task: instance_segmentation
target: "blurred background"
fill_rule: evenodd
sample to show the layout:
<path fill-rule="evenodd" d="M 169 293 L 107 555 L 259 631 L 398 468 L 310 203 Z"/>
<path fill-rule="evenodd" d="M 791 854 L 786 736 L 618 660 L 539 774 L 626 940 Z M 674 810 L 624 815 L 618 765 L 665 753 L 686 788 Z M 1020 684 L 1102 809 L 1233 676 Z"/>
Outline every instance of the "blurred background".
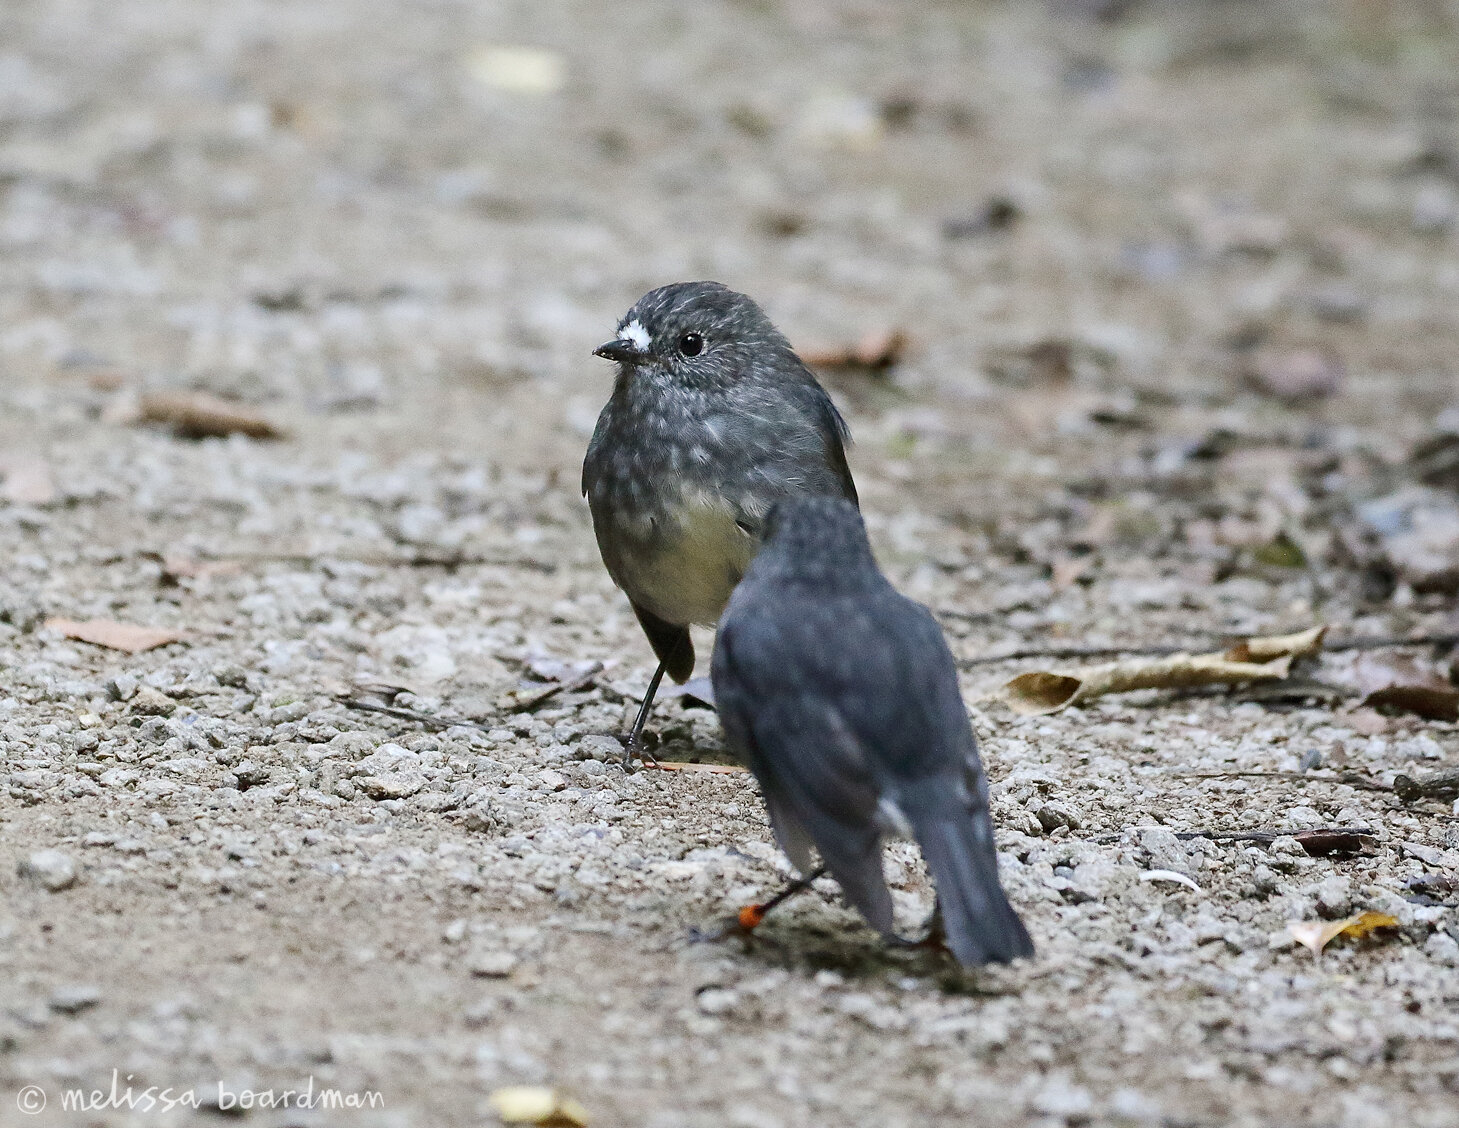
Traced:
<path fill-rule="evenodd" d="M 792 1125 L 846 1106 L 889 1126 L 980 1110 L 1043 1121 L 1295 1122 L 1296 1093 L 1312 1123 L 1448 1123 L 1455 1083 L 1442 1024 L 1459 945 L 1394 891 L 1457 848 L 1447 822 L 1404 823 L 1424 852 L 1353 863 L 1411 918 L 1385 972 L 1312 981 L 1267 952 L 1266 933 L 1317 912 L 1309 870 L 1261 871 L 1236 851 L 1195 872 L 1227 918 L 1136 881 L 1126 826 L 1153 820 L 1264 827 L 1388 818 L 1371 791 L 1312 795 L 1175 777 L 1193 768 L 1291 771 L 1350 763 L 1379 775 L 1454 756 L 1452 720 L 1389 715 L 1346 698 L 1411 677 L 1453 708 L 1453 645 L 1363 677 L 1330 654 L 1320 672 L 1336 696 L 1269 707 L 1214 697 L 1025 720 L 976 708 L 1013 892 L 1047 955 L 1001 997 L 967 997 L 888 969 L 822 901 L 788 950 L 815 947 L 829 980 L 786 955 L 682 954 L 671 943 L 775 875 L 757 798 L 741 778 L 606 776 L 586 737 L 612 729 L 652 671 L 648 646 L 600 565 L 577 484 L 583 451 L 613 371 L 590 354 L 644 290 L 676 279 L 715 278 L 754 296 L 818 369 L 852 423 L 854 469 L 877 551 L 897 585 L 936 608 L 966 662 L 1032 645 L 1187 645 L 1326 622 L 1355 636 L 1453 631 L 1459 542 L 1459 4 L 1448 0 L 618 0 L 0 0 L 0 774 L 12 802 L 0 816 L 0 961 L 27 1001 L 0 1015 L 3 1077 L 104 1079 L 123 1043 L 148 1076 L 295 1082 L 301 1069 L 380 1088 L 427 1123 L 466 1122 L 496 1084 L 565 1078 L 607 1124 Z M 345 709 L 336 695 L 381 682 L 398 706 L 484 720 L 446 735 Z M 655 719 L 672 756 L 715 757 L 714 717 L 671 701 Z M 510 695 L 560 685 L 598 660 L 604 676 L 491 734 Z M 73 885 L 16 884 L 17 859 L 50 844 L 71 853 Z M 1014 670 L 969 666 L 970 702 Z M 897 896 L 931 900 L 907 854 Z M 742 1069 L 703 1069 L 731 1035 Z M 700 1006 L 695 989 L 753 984 Z"/>
<path fill-rule="evenodd" d="M 852 418 L 873 515 L 918 503 L 969 528 L 1035 520 L 1052 504 L 1067 525 L 1112 491 L 1139 510 L 1172 491 L 1201 495 L 1215 475 L 1248 495 L 1262 538 L 1330 493 L 1397 461 L 1454 423 L 1455 299 L 1459 289 L 1459 16 L 1451 3 L 1051 0 L 1047 3 L 726 2 L 591 4 L 393 2 L 88 4 L 79 0 L 11 0 L 0 12 L 0 380 L 9 443 L 88 452 L 71 473 L 15 464 L 17 496 L 81 493 L 97 456 L 145 469 L 163 448 L 117 428 L 176 419 L 146 396 L 184 391 L 226 397 L 297 440 L 280 464 L 339 468 L 344 452 L 459 460 L 550 476 L 572 551 L 592 559 L 571 487 L 611 373 L 588 353 L 639 293 L 670 280 L 709 276 L 753 294 L 822 370 Z M 395 496 L 348 536 L 483 544 L 499 532 L 420 512 L 402 535 Z M 242 530 L 317 539 L 326 532 L 312 512 L 281 513 L 238 499 Z M 1412 498 L 1381 518 L 1391 531 L 1415 527 Z"/>
<path fill-rule="evenodd" d="M 758 297 L 799 343 L 840 346 L 877 332 L 909 334 L 896 388 L 954 397 L 963 407 L 945 425 L 1009 458 L 1006 383 L 1034 379 L 1005 354 L 1052 341 L 1065 350 L 1077 384 L 1129 405 L 1172 397 L 1209 406 L 1277 386 L 1332 420 L 1373 424 L 1432 417 L 1444 400 L 1456 285 L 1456 15 L 1451 3 L 1054 0 L 1048 3 L 538 3 L 394 2 L 88 4 L 77 0 L 8 0 L 0 14 L 0 357 L 8 387 L 37 382 L 53 396 L 48 412 L 84 412 L 99 368 L 129 387 L 205 387 L 328 430 L 339 414 L 377 443 L 429 419 L 441 448 L 507 444 L 527 425 L 564 438 L 565 461 L 606 393 L 607 375 L 586 351 L 639 293 L 672 278 L 717 277 Z M 1020 446 L 1082 425 L 1052 412 L 1021 423 Z"/>

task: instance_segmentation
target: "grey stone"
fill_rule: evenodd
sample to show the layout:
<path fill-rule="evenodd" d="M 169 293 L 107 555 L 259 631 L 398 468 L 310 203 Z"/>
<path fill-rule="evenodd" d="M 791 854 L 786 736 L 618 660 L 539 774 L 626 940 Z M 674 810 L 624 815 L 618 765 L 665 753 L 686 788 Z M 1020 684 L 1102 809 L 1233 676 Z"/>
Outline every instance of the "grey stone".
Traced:
<path fill-rule="evenodd" d="M 48 1001 L 49 1008 L 56 1012 L 73 1015 L 97 1005 L 103 997 L 99 987 L 87 984 L 75 984 L 60 987 L 55 990 Z"/>
<path fill-rule="evenodd" d="M 46 849 L 34 852 L 20 862 L 18 866 L 18 875 L 53 892 L 64 890 L 76 884 L 77 874 L 75 864 L 70 856 L 59 850 Z"/>

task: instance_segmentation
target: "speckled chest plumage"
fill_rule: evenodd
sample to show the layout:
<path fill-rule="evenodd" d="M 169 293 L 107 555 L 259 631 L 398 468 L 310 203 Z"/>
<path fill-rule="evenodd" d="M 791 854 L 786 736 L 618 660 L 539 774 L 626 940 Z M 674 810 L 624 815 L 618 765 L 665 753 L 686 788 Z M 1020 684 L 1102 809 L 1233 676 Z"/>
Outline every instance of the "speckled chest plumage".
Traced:
<path fill-rule="evenodd" d="M 833 408 L 818 385 L 778 384 L 750 376 L 729 388 L 687 388 L 652 373 L 641 371 L 621 380 L 599 419 L 584 465 L 584 483 L 602 556 L 612 578 L 637 603 L 670 624 L 714 623 L 757 550 L 760 521 L 777 498 L 802 493 L 846 495 L 850 489 Z"/>

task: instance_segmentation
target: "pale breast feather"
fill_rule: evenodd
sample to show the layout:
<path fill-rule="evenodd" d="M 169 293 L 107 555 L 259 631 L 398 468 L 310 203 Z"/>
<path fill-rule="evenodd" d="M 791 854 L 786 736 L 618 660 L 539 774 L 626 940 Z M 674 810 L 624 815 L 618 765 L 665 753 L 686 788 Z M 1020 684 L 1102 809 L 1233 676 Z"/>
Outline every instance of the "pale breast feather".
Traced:
<path fill-rule="evenodd" d="M 724 500 L 698 491 L 686 495 L 681 506 L 673 507 L 674 522 L 660 530 L 651 549 L 626 555 L 621 561 L 623 586 L 633 597 L 669 623 L 712 624 L 717 621 L 731 593 L 754 556 L 757 546 L 753 537 L 737 523 L 736 509 Z"/>

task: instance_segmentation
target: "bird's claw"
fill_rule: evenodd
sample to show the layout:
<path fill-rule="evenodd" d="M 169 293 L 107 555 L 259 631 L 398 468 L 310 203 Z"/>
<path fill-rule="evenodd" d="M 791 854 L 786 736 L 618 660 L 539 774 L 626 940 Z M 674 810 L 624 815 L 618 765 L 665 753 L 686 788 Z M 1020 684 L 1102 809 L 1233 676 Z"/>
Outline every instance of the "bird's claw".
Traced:
<path fill-rule="evenodd" d="M 887 938 L 890 946 L 911 951 L 928 951 L 952 957 L 952 953 L 946 942 L 946 934 L 940 910 L 936 909 L 927 924 L 925 934 L 920 938 L 907 938 L 894 933 Z"/>
<path fill-rule="evenodd" d="M 635 759 L 640 760 L 644 767 L 659 767 L 659 761 L 645 746 L 641 736 L 631 735 L 624 740 L 625 747 L 621 761 L 621 765 L 625 771 L 630 773 L 635 770 L 633 764 Z"/>
<path fill-rule="evenodd" d="M 691 929 L 691 941 L 697 943 L 717 943 L 736 936 L 749 940 L 765 918 L 766 908 L 761 904 L 752 904 L 743 907 L 717 928 L 706 930 L 695 927 Z"/>

